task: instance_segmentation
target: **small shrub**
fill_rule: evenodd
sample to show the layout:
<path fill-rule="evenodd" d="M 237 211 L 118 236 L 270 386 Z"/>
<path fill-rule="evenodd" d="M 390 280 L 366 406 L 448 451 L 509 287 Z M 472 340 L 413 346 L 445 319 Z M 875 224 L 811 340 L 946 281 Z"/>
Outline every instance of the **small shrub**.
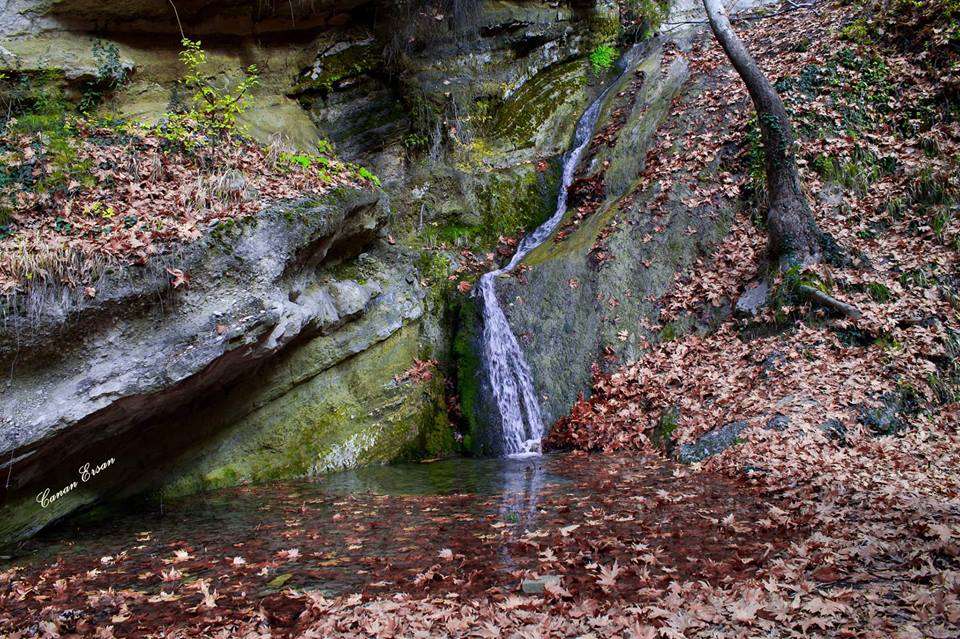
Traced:
<path fill-rule="evenodd" d="M 421 133 L 411 133 L 403 137 L 402 142 L 403 146 L 409 151 L 418 151 L 426 149 L 429 145 L 429 138 L 425 135 Z"/>
<path fill-rule="evenodd" d="M 842 38 L 851 42 L 858 44 L 866 44 L 870 39 L 870 32 L 865 18 L 860 17 L 841 29 L 840 34 Z"/>
<path fill-rule="evenodd" d="M 605 72 L 613 67 L 617 54 L 616 50 L 611 45 L 599 45 L 589 54 L 589 59 L 594 73 L 598 75 Z"/>
<path fill-rule="evenodd" d="M 318 154 L 332 155 L 334 152 L 334 148 L 333 143 L 326 139 L 319 139 L 316 143 L 316 149 Z"/>
<path fill-rule="evenodd" d="M 645 38 L 658 31 L 669 12 L 669 3 L 658 0 L 625 0 L 621 6 L 626 10 L 626 14 L 621 17 L 627 19 L 625 21 L 643 25 L 644 30 L 640 35 Z"/>
<path fill-rule="evenodd" d="M 168 114 L 158 127 L 157 132 L 161 137 L 184 144 L 189 147 L 196 144 L 195 135 L 210 140 L 221 139 L 242 133 L 238 124 L 239 117 L 248 110 L 250 103 L 250 92 L 260 83 L 256 65 L 247 66 L 243 79 L 230 89 L 221 89 L 207 80 L 202 71 L 207 61 L 206 53 L 201 46 L 201 42 L 184 38 L 182 42 L 183 48 L 179 56 L 186 69 L 181 84 L 190 95 L 186 110 L 180 113 Z"/>
<path fill-rule="evenodd" d="M 931 227 L 938 240 L 943 241 L 947 231 L 953 221 L 953 211 L 948 208 L 940 208 L 934 212 L 931 218 Z"/>
<path fill-rule="evenodd" d="M 105 43 L 101 40 L 97 40 L 93 46 L 93 56 L 97 65 L 95 78 L 85 83 L 79 105 L 80 113 L 88 113 L 100 105 L 106 96 L 121 86 L 128 79 L 128 70 L 121 62 L 117 45 L 113 43 Z"/>

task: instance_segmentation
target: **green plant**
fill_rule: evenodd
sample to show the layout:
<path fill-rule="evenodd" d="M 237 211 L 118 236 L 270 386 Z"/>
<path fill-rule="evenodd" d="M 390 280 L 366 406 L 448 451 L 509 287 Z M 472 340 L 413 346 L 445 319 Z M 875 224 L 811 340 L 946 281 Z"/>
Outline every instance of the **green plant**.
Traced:
<path fill-rule="evenodd" d="M 893 296 L 893 294 L 887 286 L 878 282 L 872 282 L 866 285 L 866 289 L 871 298 L 874 301 L 878 303 L 885 303 L 891 300 Z"/>
<path fill-rule="evenodd" d="M 625 18 L 629 21 L 636 22 L 644 22 L 644 27 L 643 32 L 639 34 L 643 37 L 648 37 L 659 30 L 662 23 L 666 18 L 669 12 L 669 4 L 660 0 L 625 0 L 622 5 L 626 12 Z"/>
<path fill-rule="evenodd" d="M 249 65 L 245 70 L 245 77 L 231 88 L 221 88 L 209 81 L 202 71 L 208 58 L 200 42 L 185 38 L 181 41 L 183 49 L 178 56 L 186 69 L 180 85 L 190 94 L 185 112 L 168 114 L 156 131 L 164 138 L 191 146 L 193 134 L 210 139 L 221 139 L 242 133 L 238 124 L 239 117 L 250 107 L 250 93 L 260 83 L 256 65 Z"/>
<path fill-rule="evenodd" d="M 477 133 L 482 134 L 488 130 L 493 120 L 496 105 L 493 99 L 487 98 L 478 98 L 472 105 L 468 119 Z"/>
<path fill-rule="evenodd" d="M 672 322 L 665 325 L 660 332 L 660 337 L 661 341 L 666 342 L 672 341 L 678 338 L 680 334 L 678 327 L 675 323 Z"/>
<path fill-rule="evenodd" d="M 357 171 L 358 176 L 363 179 L 367 180 L 379 187 L 381 183 L 380 179 L 370 171 L 364 167 L 359 167 Z"/>
<path fill-rule="evenodd" d="M 296 155 L 291 155 L 286 158 L 290 163 L 299 165 L 302 168 L 307 169 L 312 165 L 312 161 L 310 157 L 302 154 Z"/>
<path fill-rule="evenodd" d="M 117 45 L 113 43 L 105 43 L 101 40 L 96 40 L 93 46 L 92 53 L 97 66 L 95 77 L 84 84 L 80 101 L 78 106 L 81 113 L 88 113 L 100 105 L 106 95 L 120 87 L 128 78 L 129 70 L 121 62 Z"/>
<path fill-rule="evenodd" d="M 612 68 L 616 59 L 617 53 L 615 49 L 609 45 L 603 44 L 598 46 L 589 54 L 589 59 L 594 73 L 598 75 Z"/>
<path fill-rule="evenodd" d="M 64 94 L 62 74 L 53 70 L 39 73 L 22 74 L 7 78 L 7 116 L 0 130 L 16 135 L 27 135 L 31 138 L 30 149 L 37 160 L 36 166 L 18 162 L 0 169 L 0 187 L 13 187 L 12 192 L 22 189 L 40 192 L 51 192 L 66 188 L 72 181 L 84 184 L 91 184 L 90 161 L 77 161 L 78 125 L 76 113 Z"/>
<path fill-rule="evenodd" d="M 675 406 L 664 411 L 659 418 L 650 435 L 650 440 L 656 447 L 665 452 L 670 454 L 675 446 L 674 434 L 679 425 L 679 409 Z"/>
<path fill-rule="evenodd" d="M 840 30 L 841 38 L 857 44 L 866 44 L 870 38 L 870 33 L 866 19 L 861 17 L 854 20 Z"/>
<path fill-rule="evenodd" d="M 421 133 L 411 133 L 403 137 L 402 143 L 405 148 L 410 151 L 416 151 L 426 149 L 429 144 L 429 138 L 425 135 Z"/>
<path fill-rule="evenodd" d="M 312 165 L 314 161 L 314 157 L 306 154 L 296 154 L 285 152 L 280 154 L 280 160 L 285 163 L 298 166 L 304 169 L 309 169 Z"/>
<path fill-rule="evenodd" d="M 747 190 L 752 197 L 754 205 L 751 214 L 751 219 L 758 228 L 766 229 L 766 221 L 761 212 L 766 209 L 766 199 L 767 195 L 766 186 L 765 155 L 759 126 L 755 116 L 748 120 L 745 143 L 746 148 L 745 157 L 749 179 Z"/>

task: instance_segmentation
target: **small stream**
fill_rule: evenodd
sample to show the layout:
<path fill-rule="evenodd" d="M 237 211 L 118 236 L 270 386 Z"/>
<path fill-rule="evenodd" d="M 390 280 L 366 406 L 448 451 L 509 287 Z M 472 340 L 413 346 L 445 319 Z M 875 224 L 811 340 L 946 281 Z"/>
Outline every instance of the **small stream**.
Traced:
<path fill-rule="evenodd" d="M 712 550 L 697 531 L 709 510 L 721 517 L 758 504 L 741 498 L 742 489 L 721 477 L 709 482 L 678 475 L 673 465 L 658 458 L 605 457 L 573 453 L 511 458 L 458 458 L 429 463 L 369 467 L 317 478 L 225 489 L 136 510 L 73 518 L 44 531 L 23 545 L 12 562 L 38 572 L 55 563 L 62 571 L 82 573 L 95 568 L 102 572 L 103 587 L 140 589 L 153 583 L 142 576 L 165 570 L 175 549 L 187 549 L 197 562 L 177 566 L 193 578 L 213 577 L 225 571 L 250 581 L 265 593 L 276 575 L 290 574 L 288 586 L 338 593 L 409 587 L 418 575 L 440 561 L 437 554 L 446 547 L 463 557 L 460 572 L 477 571 L 472 587 L 515 589 L 518 573 L 539 567 L 538 548 L 551 547 L 550 536 L 535 544 L 523 541 L 540 529 L 556 536 L 558 529 L 595 520 L 595 534 L 617 535 L 626 530 L 631 538 L 643 539 L 645 531 L 657 531 L 684 562 L 705 554 L 719 559 L 744 541 L 714 533 Z M 297 547 L 297 559 L 278 562 L 278 554 Z M 242 566 L 226 565 L 237 556 L 244 558 Z M 115 558 L 103 564 L 100 557 Z M 453 584 L 436 583 L 442 589 Z"/>
<path fill-rule="evenodd" d="M 591 139 L 606 97 L 630 67 L 629 62 L 640 47 L 635 45 L 620 61 L 620 72 L 592 102 L 578 120 L 571 147 L 563 159 L 562 177 L 554 214 L 532 233 L 523 238 L 509 263 L 501 268 L 484 274 L 479 280 L 478 289 L 482 302 L 483 324 L 483 360 L 500 418 L 502 440 L 500 448 L 502 453 L 508 456 L 525 456 L 541 454 L 544 425 L 531 371 L 520 345 L 509 324 L 496 293 L 496 279 L 512 272 L 527 255 L 550 237 L 566 213 L 569 190 L 582 156 Z"/>
<path fill-rule="evenodd" d="M 749 524 L 766 516 L 770 507 L 764 496 L 727 477 L 690 473 L 660 458 L 600 456 L 571 453 L 514 458 L 464 459 L 366 468 L 319 478 L 224 489 L 137 511 L 102 513 L 96 518 L 74 518 L 44 531 L 20 547 L 14 559 L 0 562 L 0 573 L 36 586 L 26 597 L 10 596 L 3 602 L 10 619 L 36 619 L 51 601 L 99 624 L 113 625 L 117 636 L 139 636 L 174 623 L 203 625 L 210 612 L 198 607 L 199 588 L 208 586 L 218 593 L 214 614 L 244 619 L 252 607 L 266 611 L 275 627 L 293 627 L 305 603 L 289 592 L 313 592 L 327 597 L 354 595 L 389 598 L 398 593 L 431 597 L 502 597 L 523 592 L 524 581 L 561 574 L 564 586 L 578 599 L 630 598 L 639 588 L 665 588 L 675 580 L 696 579 L 718 584 L 752 576 L 775 546 L 788 543 L 794 531 L 722 526 L 721 520 Z M 597 582 L 597 564 L 624 568 L 614 591 Z M 120 596 L 128 612 L 117 617 L 117 604 L 103 603 Z"/>

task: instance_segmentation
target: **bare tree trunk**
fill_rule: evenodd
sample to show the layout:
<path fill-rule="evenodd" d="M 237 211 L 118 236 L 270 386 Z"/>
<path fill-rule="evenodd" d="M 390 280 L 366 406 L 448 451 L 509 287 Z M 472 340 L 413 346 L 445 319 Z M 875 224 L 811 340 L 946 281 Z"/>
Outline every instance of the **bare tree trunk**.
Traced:
<path fill-rule="evenodd" d="M 721 0 L 702 0 L 713 33 L 746 86 L 756 109 L 764 148 L 766 177 L 769 199 L 767 218 L 771 259 L 779 261 L 782 268 L 792 264 L 819 260 L 822 237 L 802 190 L 793 151 L 795 140 L 792 127 L 781 99 L 731 26 Z"/>

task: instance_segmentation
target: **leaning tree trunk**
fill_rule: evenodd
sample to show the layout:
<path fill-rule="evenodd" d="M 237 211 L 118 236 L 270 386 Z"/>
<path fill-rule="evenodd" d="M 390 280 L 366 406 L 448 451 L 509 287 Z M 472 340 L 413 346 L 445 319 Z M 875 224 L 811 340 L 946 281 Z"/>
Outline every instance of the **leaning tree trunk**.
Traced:
<path fill-rule="evenodd" d="M 720 0 L 702 0 L 713 33 L 746 86 L 756 109 L 765 156 L 765 170 L 769 201 L 767 219 L 771 258 L 785 267 L 795 263 L 817 261 L 820 255 L 821 235 L 802 190 L 798 171 L 794 156 L 794 134 L 783 103 L 775 89 L 760 69 L 732 27 Z"/>

